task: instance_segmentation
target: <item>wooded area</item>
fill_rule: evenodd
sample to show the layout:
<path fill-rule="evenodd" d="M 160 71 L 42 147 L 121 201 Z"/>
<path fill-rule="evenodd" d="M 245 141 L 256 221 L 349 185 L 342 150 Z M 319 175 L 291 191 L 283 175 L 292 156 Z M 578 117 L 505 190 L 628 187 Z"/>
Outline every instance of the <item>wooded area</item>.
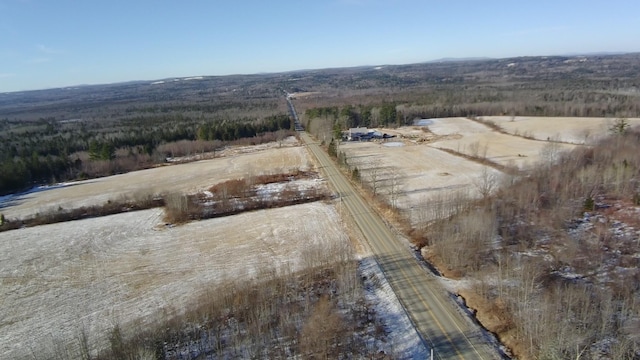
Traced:
<path fill-rule="evenodd" d="M 211 89 L 212 99 L 203 104 L 205 94 L 193 92 L 194 88 L 163 89 L 167 92 L 178 90 L 170 100 L 157 94 L 154 86 L 140 84 L 132 89 L 131 85 L 87 87 L 81 89 L 78 98 L 64 96 L 65 91 L 60 89 L 0 95 L 0 194 L 15 192 L 40 184 L 110 175 L 149 167 L 164 162 L 167 157 L 177 156 L 171 144 L 182 143 L 181 149 L 216 150 L 233 141 L 250 138 L 255 142 L 271 141 L 273 137 L 263 138 L 263 135 L 291 129 L 291 122 L 277 95 L 262 101 L 262 93 L 255 99 L 248 95 L 234 102 L 231 96 L 222 94 L 215 96 L 217 89 Z M 192 142 L 203 141 L 208 144 L 199 143 L 185 146 L 184 141 Z M 101 98 L 99 102 L 89 100 L 90 96 Z M 139 93 L 146 93 L 146 97 L 139 99 Z"/>

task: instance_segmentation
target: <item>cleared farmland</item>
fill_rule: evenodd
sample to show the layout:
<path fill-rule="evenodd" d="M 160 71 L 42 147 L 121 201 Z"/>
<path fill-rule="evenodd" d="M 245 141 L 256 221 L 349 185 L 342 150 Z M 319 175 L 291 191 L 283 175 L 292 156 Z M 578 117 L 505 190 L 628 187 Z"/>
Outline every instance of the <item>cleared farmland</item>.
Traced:
<path fill-rule="evenodd" d="M 176 165 L 165 166 L 102 178 L 70 183 L 65 186 L 42 191 L 38 191 L 5 200 L 2 211 L 7 218 L 25 217 L 39 212 L 54 211 L 61 207 L 65 209 L 104 204 L 108 201 L 138 194 L 153 194 L 174 192 L 193 193 L 203 190 L 219 182 L 267 173 L 287 172 L 294 169 L 309 170 L 311 164 L 305 149 L 299 146 L 277 148 L 273 147 L 260 152 L 258 147 L 246 147 L 227 152 L 223 157 Z"/>
<path fill-rule="evenodd" d="M 357 167 L 361 172 L 361 178 L 366 182 L 370 182 L 374 171 L 378 171 L 379 193 L 386 197 L 390 190 L 389 179 L 392 175 L 396 175 L 400 187 L 398 203 L 399 208 L 409 208 L 417 205 L 427 198 L 440 194 L 468 188 L 485 167 L 491 172 L 499 173 L 498 171 L 481 164 L 456 156 L 429 146 L 423 145 L 408 144 L 404 146 L 386 146 L 382 144 L 371 142 L 355 142 L 353 143 L 344 143 L 341 148 L 347 155 L 349 164 Z"/>
<path fill-rule="evenodd" d="M 538 140 L 555 139 L 561 141 L 579 144 L 584 143 L 589 143 L 596 139 L 608 134 L 608 129 L 615 120 L 615 118 L 564 117 L 526 117 L 518 116 L 514 117 L 508 116 L 483 116 L 482 119 L 492 121 L 511 134 L 526 135 Z M 640 125 L 640 119 L 635 118 L 627 119 L 631 127 Z"/>
<path fill-rule="evenodd" d="M 437 135 L 443 136 L 448 135 L 458 135 L 459 139 L 452 139 L 436 140 L 431 146 L 449 149 L 468 155 L 485 158 L 502 165 L 509 165 L 524 168 L 530 167 L 541 160 L 542 151 L 548 143 L 500 133 L 495 131 L 484 125 L 465 118 L 448 118 L 446 119 L 434 119 L 429 129 Z M 575 146 L 567 144 L 558 144 L 558 150 L 570 150 Z"/>
<path fill-rule="evenodd" d="M 500 180 L 501 172 L 491 167 L 472 160 L 466 157 L 484 159 L 499 165 L 525 169 L 543 161 L 550 161 L 562 151 L 570 150 L 579 145 L 588 133 L 588 140 L 608 133 L 608 127 L 614 119 L 596 118 L 485 117 L 481 119 L 495 121 L 506 133 L 498 132 L 483 124 L 466 118 L 450 118 L 430 119 L 422 122 L 425 126 L 413 126 L 380 130 L 398 137 L 386 142 L 342 142 L 338 150 L 346 154 L 348 165 L 359 168 L 361 180 L 370 185 L 375 179 L 377 192 L 389 198 L 392 192 L 397 192 L 395 204 L 401 210 L 409 211 L 412 221 L 429 220 L 429 200 L 448 198 L 453 192 L 462 191 L 472 196 L 478 196 L 484 182 L 491 181 L 494 188 Z M 573 144 L 546 141 L 547 137 L 559 141 L 577 143 Z M 640 124 L 640 119 L 629 119 L 631 125 Z M 440 149 L 449 150 L 462 156 L 446 152 Z M 534 135 L 531 139 L 524 138 L 523 135 Z"/>
<path fill-rule="evenodd" d="M 185 305 L 226 278 L 254 278 L 263 271 L 275 268 L 300 269 L 313 251 L 348 241 L 334 206 L 320 202 L 283 208 L 251 212 L 229 217 L 190 223 L 179 227 L 165 227 L 162 222 L 162 210 L 155 209 L 0 233 L 1 268 L 0 317 L 0 358 L 28 358 L 32 352 L 46 358 L 47 351 L 58 352 L 65 341 L 78 340 L 83 329 L 92 341 L 104 342 L 107 331 L 117 325 L 132 328 L 153 322 L 155 314 L 179 314 Z M 300 213 L 314 221 L 299 221 Z"/>
<path fill-rule="evenodd" d="M 162 220 L 162 210 L 155 209 L 0 233 L 0 305 L 0 332 L 0 358 L 28 358 L 30 354 L 59 353 L 60 339 L 79 339 L 81 330 L 98 343 L 106 341 L 105 332 L 117 325 L 143 325 L 154 322 L 155 315 L 181 313 L 183 305 L 227 278 L 257 277 L 266 265 L 294 270 L 301 268 L 313 249 L 347 241 L 345 230 L 332 204 L 316 203 L 242 214 L 235 216 L 191 223 L 178 227 L 166 227 Z M 502 174 L 496 169 L 444 151 L 439 148 L 488 159 L 499 164 L 526 167 L 540 160 L 550 142 L 538 138 L 546 133 L 534 131 L 535 139 L 499 133 L 482 124 L 463 118 L 431 119 L 427 132 L 418 127 L 398 128 L 388 133 L 409 136 L 385 143 L 372 142 L 342 143 L 338 150 L 346 154 L 349 165 L 358 167 L 363 182 L 379 181 L 378 193 L 389 198 L 394 187 L 389 183 L 397 180 L 398 194 L 396 206 L 409 212 L 415 222 L 427 220 L 429 200 L 446 198 L 451 192 L 462 191 L 478 194 L 478 181 L 484 172 L 496 177 Z M 165 166 L 132 173 L 74 183 L 5 200 L 2 211 L 8 218 L 28 216 L 38 212 L 98 204 L 139 193 L 198 192 L 222 181 L 266 173 L 275 173 L 293 169 L 310 170 L 313 166 L 304 146 L 273 146 L 263 151 L 247 148 L 220 154 L 219 158 L 177 165 Z M 547 118 L 505 119 L 497 122 L 508 133 L 526 127 L 552 130 L 555 122 Z M 602 130 L 604 118 L 599 123 L 586 121 L 563 122 L 562 134 L 591 134 L 595 126 Z M 554 144 L 561 150 L 582 145 Z M 558 137 L 562 141 L 570 141 L 570 137 Z M 424 134 L 426 141 L 415 141 Z M 301 216 L 315 221 L 302 221 Z"/>

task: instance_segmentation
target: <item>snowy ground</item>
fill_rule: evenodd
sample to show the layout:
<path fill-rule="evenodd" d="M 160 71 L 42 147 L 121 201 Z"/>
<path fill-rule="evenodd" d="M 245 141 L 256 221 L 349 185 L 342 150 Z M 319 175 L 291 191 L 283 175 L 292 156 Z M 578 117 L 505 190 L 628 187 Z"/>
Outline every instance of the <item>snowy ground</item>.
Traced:
<path fill-rule="evenodd" d="M 484 157 L 497 164 L 526 169 L 542 161 L 546 161 L 562 151 L 569 150 L 581 145 L 547 142 L 547 138 L 578 144 L 584 142 L 584 136 L 588 133 L 592 140 L 597 133 L 604 133 L 613 119 L 517 117 L 512 122 L 510 117 L 484 117 L 485 120 L 491 120 L 503 127 L 506 132 L 520 136 L 499 133 L 480 123 L 464 118 L 448 118 L 424 119 L 414 125 L 395 129 L 378 129 L 382 132 L 396 135 L 396 138 L 387 141 L 355 142 L 342 142 L 338 149 L 346 154 L 349 165 L 358 167 L 362 180 L 371 182 L 371 168 L 379 168 L 379 192 L 387 197 L 390 190 L 390 178 L 395 174 L 399 181 L 399 194 L 396 204 L 399 208 L 408 211 L 414 222 L 427 220 L 430 200 L 446 198 L 456 191 L 463 191 L 472 196 L 479 196 L 479 189 L 485 178 L 497 183 L 504 176 L 500 171 L 439 149 L 445 149 L 471 156 Z M 640 124 L 640 119 L 629 119 L 630 124 Z M 523 135 L 532 135 L 535 139 L 524 139 Z"/>
<path fill-rule="evenodd" d="M 600 137 L 608 134 L 608 129 L 616 118 L 597 118 L 563 117 L 538 117 L 484 116 L 482 120 L 491 120 L 500 126 L 506 131 L 512 134 L 529 135 L 537 140 L 556 139 L 561 141 L 579 144 L 588 143 Z M 630 126 L 636 126 L 640 125 L 640 119 L 632 118 L 628 119 Z"/>
<path fill-rule="evenodd" d="M 66 341 L 76 341 L 84 328 L 92 341 L 104 342 L 104 332 L 119 324 L 124 327 L 133 323 L 143 324 L 152 322 L 155 314 L 181 312 L 182 306 L 230 276 L 237 279 L 255 277 L 266 268 L 287 267 L 294 271 L 304 266 L 305 250 L 332 243 L 348 241 L 334 206 L 320 202 L 247 213 L 234 216 L 190 223 L 180 227 L 166 227 L 162 222 L 162 210 L 155 209 L 11 231 L 0 233 L 0 305 L 0 359 L 28 358 L 32 352 L 42 356 Z M 301 216 L 315 220 L 301 222 Z"/>
<path fill-rule="evenodd" d="M 122 197 L 140 194 L 154 194 L 172 192 L 195 193 L 223 181 L 268 173 L 286 172 L 294 169 L 309 170 L 311 166 L 310 158 L 303 146 L 277 148 L 273 144 L 256 146 L 252 152 L 248 146 L 226 151 L 221 158 L 160 167 L 107 177 L 63 184 L 55 187 L 43 187 L 31 192 L 0 198 L 0 209 L 7 218 L 22 218 L 41 212 L 55 210 L 59 207 L 66 209 L 103 204 L 110 200 L 117 200 Z"/>
<path fill-rule="evenodd" d="M 155 209 L 22 229 L 0 233 L 0 351 L 0 358 L 50 358 L 78 346 L 84 331 L 92 344 L 104 344 L 109 330 L 119 324 L 123 329 L 153 323 L 158 317 L 183 312 L 183 306 L 226 279 L 250 279 L 269 269 L 286 267 L 290 271 L 302 268 L 314 249 L 348 241 L 345 229 L 333 204 L 317 202 L 281 208 L 257 211 L 173 227 L 163 223 L 163 210 Z M 21 217 L 47 210 L 101 204 L 108 200 L 141 192 L 206 192 L 211 185 L 231 179 L 297 169 L 310 170 L 313 166 L 304 148 L 290 145 L 281 148 L 272 144 L 253 147 L 241 147 L 225 150 L 215 159 L 162 167 L 104 178 L 37 188 L 22 194 L 0 198 L 0 207 L 7 217 Z M 374 345 L 403 359 L 422 359 L 426 351 L 375 262 L 369 258 L 361 262 L 360 271 L 367 279 L 366 295 L 388 332 L 389 342 Z M 302 190 L 326 187 L 322 179 L 301 179 L 293 182 Z M 282 190 L 282 183 L 259 186 L 258 194 L 269 196 Z"/>
<path fill-rule="evenodd" d="M 429 355 L 429 351 L 410 321 L 395 294 L 386 280 L 379 266 L 373 257 L 367 257 L 360 261 L 359 271 L 362 277 L 365 278 L 365 296 L 368 302 L 372 303 L 377 317 L 384 325 L 385 331 L 389 332 L 388 342 L 384 344 L 375 344 L 381 351 L 387 354 L 393 354 L 395 359 L 427 359 Z"/>

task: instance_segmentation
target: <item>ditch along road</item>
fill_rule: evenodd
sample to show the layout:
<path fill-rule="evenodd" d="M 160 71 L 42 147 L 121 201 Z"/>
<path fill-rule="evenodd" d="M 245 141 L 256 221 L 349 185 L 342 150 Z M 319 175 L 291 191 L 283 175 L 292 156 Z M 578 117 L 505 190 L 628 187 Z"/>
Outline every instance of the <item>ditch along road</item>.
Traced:
<path fill-rule="evenodd" d="M 395 235 L 380 217 L 355 189 L 324 150 L 305 132 L 300 132 L 300 137 L 309 150 L 318 161 L 331 185 L 340 197 L 341 205 L 348 210 L 366 240 L 384 274 L 414 325 L 428 346 L 433 349 L 435 359 L 502 359 L 497 350 L 485 339 L 482 331 L 453 301 L 434 276 L 425 270 L 412 253 L 410 247 Z"/>

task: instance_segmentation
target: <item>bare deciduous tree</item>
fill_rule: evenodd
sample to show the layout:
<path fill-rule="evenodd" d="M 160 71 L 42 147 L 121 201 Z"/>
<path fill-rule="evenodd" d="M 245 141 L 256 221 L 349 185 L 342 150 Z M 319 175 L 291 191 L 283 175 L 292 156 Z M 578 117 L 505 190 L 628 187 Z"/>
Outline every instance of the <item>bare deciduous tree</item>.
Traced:
<path fill-rule="evenodd" d="M 557 138 L 553 138 L 548 140 L 540 151 L 540 160 L 543 166 L 546 167 L 550 166 L 557 162 L 560 156 L 562 148 Z"/>
<path fill-rule="evenodd" d="M 498 178 L 495 173 L 488 168 L 489 167 L 484 166 L 479 177 L 474 180 L 473 184 L 480 194 L 485 199 L 490 196 L 493 191 L 497 188 L 498 182 Z"/>
<path fill-rule="evenodd" d="M 329 299 L 325 296 L 320 299 L 314 307 L 300 335 L 301 354 L 311 358 L 327 359 L 331 358 L 332 348 L 337 344 L 341 331 L 344 327 L 343 321 L 338 313 Z"/>
<path fill-rule="evenodd" d="M 381 159 L 376 157 L 368 161 L 367 166 L 367 173 L 369 180 L 369 184 L 371 187 L 374 196 L 377 195 L 378 187 L 379 189 L 381 179 L 382 171 L 382 163 Z"/>
<path fill-rule="evenodd" d="M 402 179 L 397 169 L 391 169 L 391 172 L 387 181 L 389 201 L 392 208 L 397 208 L 397 201 L 401 191 L 402 183 Z"/>

